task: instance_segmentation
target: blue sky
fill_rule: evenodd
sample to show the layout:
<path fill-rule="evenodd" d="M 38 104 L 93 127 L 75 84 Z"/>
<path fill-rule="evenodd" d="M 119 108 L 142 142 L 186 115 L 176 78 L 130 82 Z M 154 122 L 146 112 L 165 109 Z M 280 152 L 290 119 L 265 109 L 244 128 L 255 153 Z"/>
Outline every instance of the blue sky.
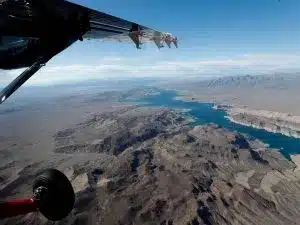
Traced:
<path fill-rule="evenodd" d="M 251 0 L 192 0 L 188 1 L 150 0 L 71 0 L 73 2 L 141 24 L 162 31 L 170 32 L 179 37 L 180 45 L 178 49 L 163 49 L 159 50 L 151 43 L 147 43 L 143 50 L 136 50 L 132 43 L 105 43 L 98 41 L 90 41 L 78 42 L 62 53 L 57 56 L 31 80 L 28 84 L 52 83 L 86 79 L 92 79 L 153 76 L 164 77 L 205 77 L 232 75 L 250 73 L 257 74 L 278 71 L 300 71 L 300 16 L 299 12 L 300 4 L 299 0 Z M 20 71 L 10 71 L 0 82 L 4 83 Z"/>

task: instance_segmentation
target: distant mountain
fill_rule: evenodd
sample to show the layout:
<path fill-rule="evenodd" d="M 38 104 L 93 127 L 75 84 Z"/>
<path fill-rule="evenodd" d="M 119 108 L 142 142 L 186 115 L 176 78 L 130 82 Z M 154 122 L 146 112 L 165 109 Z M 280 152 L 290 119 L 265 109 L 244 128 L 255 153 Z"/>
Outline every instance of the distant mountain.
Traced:
<path fill-rule="evenodd" d="M 180 98 L 189 101 L 213 102 L 224 105 L 246 106 L 252 109 L 263 110 L 286 113 L 293 115 L 300 115 L 300 108 L 297 102 L 297 97 L 300 93 L 300 73 L 277 73 L 279 74 L 259 75 L 247 75 L 227 76 L 206 80 L 195 79 L 193 80 L 187 80 L 184 82 L 171 83 L 167 86 L 171 89 L 174 89 L 179 92 L 181 96 Z"/>
<path fill-rule="evenodd" d="M 300 88 L 300 76 L 295 74 L 291 75 L 292 74 L 276 74 L 274 75 L 262 75 L 252 76 L 254 75 L 230 76 L 222 77 L 210 80 L 200 81 L 195 84 L 199 87 L 220 88 L 266 88 L 279 89 Z"/>

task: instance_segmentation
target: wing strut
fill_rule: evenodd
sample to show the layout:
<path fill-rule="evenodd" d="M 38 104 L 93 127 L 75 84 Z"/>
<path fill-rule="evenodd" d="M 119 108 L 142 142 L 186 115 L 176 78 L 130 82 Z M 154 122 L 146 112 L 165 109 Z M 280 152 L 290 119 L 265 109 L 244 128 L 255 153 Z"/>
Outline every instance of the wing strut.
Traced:
<path fill-rule="evenodd" d="M 46 64 L 42 63 L 42 60 L 38 60 L 38 61 L 34 63 L 31 67 L 28 68 L 24 71 L 8 85 L 0 92 L 0 105 L 23 84 L 32 76 L 44 65 Z"/>

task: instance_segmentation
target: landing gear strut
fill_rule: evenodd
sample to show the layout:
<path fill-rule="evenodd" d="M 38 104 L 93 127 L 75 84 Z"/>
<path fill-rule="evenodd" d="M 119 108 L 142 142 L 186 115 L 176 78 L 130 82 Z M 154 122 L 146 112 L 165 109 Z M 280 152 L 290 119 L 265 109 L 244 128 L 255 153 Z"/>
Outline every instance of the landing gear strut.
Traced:
<path fill-rule="evenodd" d="M 75 196 L 74 191 L 70 182 L 66 176 L 58 170 L 54 169 L 49 169 L 44 171 L 35 179 L 33 187 L 33 197 L 28 199 L 8 201 L 9 202 L 0 203 L 0 219 L 3 218 L 26 214 L 32 212 L 40 211 L 47 219 L 53 221 L 57 221 L 62 219 L 69 215 L 73 208 L 75 200 Z"/>

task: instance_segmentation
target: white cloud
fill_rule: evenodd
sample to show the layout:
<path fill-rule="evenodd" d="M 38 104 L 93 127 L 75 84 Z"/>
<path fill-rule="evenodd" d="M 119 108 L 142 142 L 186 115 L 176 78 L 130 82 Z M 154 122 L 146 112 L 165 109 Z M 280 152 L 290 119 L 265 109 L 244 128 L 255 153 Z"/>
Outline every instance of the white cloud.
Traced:
<path fill-rule="evenodd" d="M 208 59 L 176 60 L 168 60 L 158 61 L 154 59 L 134 57 L 130 58 L 114 57 L 105 57 L 100 60 L 98 64 L 77 64 L 65 65 L 51 64 L 43 68 L 34 76 L 30 80 L 29 84 L 49 84 L 62 82 L 95 79 L 118 77 L 140 77 L 151 76 L 156 77 L 160 76 L 165 77 L 173 77 L 181 75 L 186 76 L 205 76 L 241 74 L 248 73 L 257 74 L 275 71 L 284 72 L 291 70 L 296 70 L 300 71 L 300 55 L 280 54 L 245 54 L 230 58 Z M 7 83 L 19 74 L 21 70 L 14 70 L 12 71 L 1 71 L 0 82 L 2 84 Z"/>

